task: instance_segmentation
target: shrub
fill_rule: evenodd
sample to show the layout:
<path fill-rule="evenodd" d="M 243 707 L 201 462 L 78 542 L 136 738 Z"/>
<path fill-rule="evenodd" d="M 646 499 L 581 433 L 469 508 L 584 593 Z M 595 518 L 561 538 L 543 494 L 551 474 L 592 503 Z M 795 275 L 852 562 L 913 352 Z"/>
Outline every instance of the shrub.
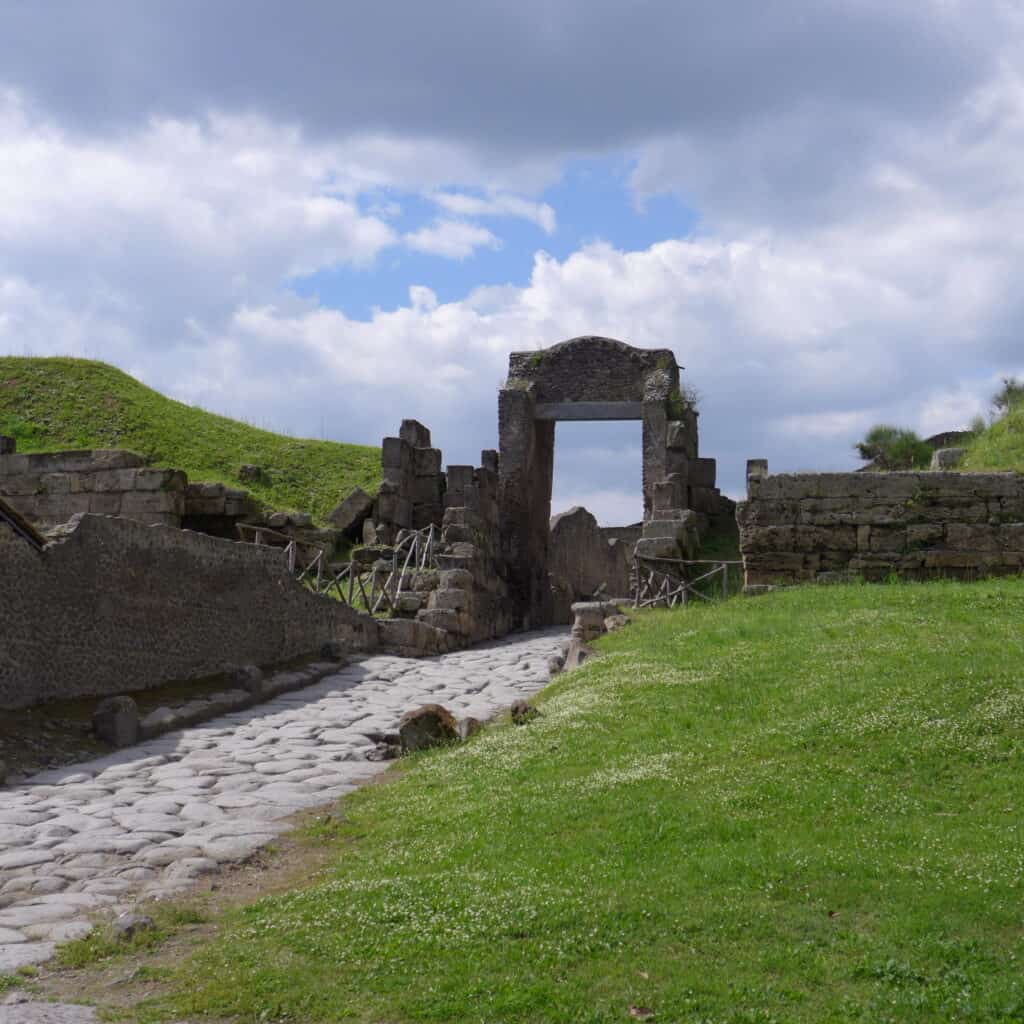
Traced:
<path fill-rule="evenodd" d="M 992 396 L 991 403 L 993 410 L 994 418 L 999 419 L 1014 408 L 1024 403 L 1024 381 L 1012 376 L 1002 378 L 1002 387 Z"/>
<path fill-rule="evenodd" d="M 912 430 L 885 424 L 879 424 L 870 429 L 863 440 L 854 445 L 861 459 L 874 462 L 877 468 L 885 470 L 901 470 L 927 467 L 931 460 L 932 448 Z"/>

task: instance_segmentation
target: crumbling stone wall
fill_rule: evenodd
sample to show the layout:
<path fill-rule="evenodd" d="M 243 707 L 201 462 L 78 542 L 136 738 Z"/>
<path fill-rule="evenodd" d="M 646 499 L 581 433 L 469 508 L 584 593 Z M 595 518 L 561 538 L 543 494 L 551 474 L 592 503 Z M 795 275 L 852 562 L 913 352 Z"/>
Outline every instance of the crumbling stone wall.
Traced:
<path fill-rule="evenodd" d="M 382 462 L 383 478 L 373 510 L 374 538 L 382 543 L 391 543 L 399 531 L 406 529 L 422 529 L 432 524 L 440 525 L 445 505 L 445 476 L 442 470 L 442 452 L 432 447 L 430 431 L 415 419 L 402 420 L 398 437 L 386 437 L 382 443 Z"/>
<path fill-rule="evenodd" d="M 584 508 L 575 507 L 552 518 L 550 524 L 550 571 L 554 585 L 561 594 L 563 590 L 572 597 L 567 606 L 565 599 L 558 600 L 555 618 L 557 622 L 568 622 L 569 605 L 576 602 L 590 600 L 601 587 L 606 598 L 626 598 L 630 592 L 630 571 L 634 545 L 643 527 L 608 529 L 599 527 L 594 516 Z"/>
<path fill-rule="evenodd" d="M 73 515 L 86 512 L 127 517 L 144 523 L 180 526 L 185 511 L 187 478 L 179 470 L 147 468 L 144 459 L 133 452 L 114 450 L 86 450 L 53 453 L 23 454 L 12 452 L 0 456 L 0 494 L 22 514 L 44 529 L 65 522 Z"/>
<path fill-rule="evenodd" d="M 435 526 L 435 567 L 406 572 L 394 618 L 380 621 L 381 640 L 385 647 L 410 656 L 440 653 L 506 634 L 514 625 L 508 611 L 507 569 L 501 552 L 498 503 L 498 459 L 496 451 L 481 452 L 481 466 L 450 465 L 444 471 L 442 451 L 431 447 L 429 430 L 416 420 L 404 420 L 398 437 L 385 439 L 382 448 L 384 483 L 373 508 L 373 518 L 366 521 L 365 537 L 373 542 L 352 552 L 356 562 L 390 568 L 394 550 L 413 531 Z"/>
<path fill-rule="evenodd" d="M 1024 569 L 1024 475 L 1012 473 L 917 472 L 792 474 L 768 475 L 766 460 L 754 460 L 747 465 L 748 501 L 738 504 L 737 517 L 747 587 L 830 580 L 851 573 L 875 581 L 895 573 L 905 578 L 962 577 L 1017 573 Z"/>
<path fill-rule="evenodd" d="M 316 652 L 327 640 L 344 639 L 356 650 L 373 650 L 378 644 L 378 623 L 336 601 L 313 594 L 290 576 L 280 551 L 112 517 L 85 515 L 71 522 L 60 538 L 37 550 L 0 521 L 0 564 L 4 586 L 0 587 L 0 707 L 14 708 L 53 698 L 107 695 L 210 675 L 243 663 L 267 664 Z"/>

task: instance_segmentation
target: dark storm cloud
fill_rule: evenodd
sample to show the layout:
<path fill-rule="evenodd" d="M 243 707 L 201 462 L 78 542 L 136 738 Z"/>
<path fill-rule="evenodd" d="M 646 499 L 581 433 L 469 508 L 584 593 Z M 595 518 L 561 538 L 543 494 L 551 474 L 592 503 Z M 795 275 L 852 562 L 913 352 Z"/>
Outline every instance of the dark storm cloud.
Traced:
<path fill-rule="evenodd" d="M 992 19 L 955 17 L 957 5 L 739 0 L 729 3 L 519 0 L 516 4 L 464 0 L 360 3 L 200 0 L 153 3 L 125 0 L 55 3 L 8 0 L 0 19 L 0 80 L 23 90 L 70 129 L 102 133 L 130 128 L 153 115 L 195 117 L 214 107 L 230 112 L 252 111 L 298 123 L 315 136 L 336 137 L 362 132 L 387 132 L 453 140 L 495 151 L 543 152 L 607 148 L 678 130 L 711 139 L 811 100 L 856 119 L 878 111 L 889 117 L 928 119 L 965 92 L 986 70 L 993 54 L 978 35 L 995 29 Z"/>

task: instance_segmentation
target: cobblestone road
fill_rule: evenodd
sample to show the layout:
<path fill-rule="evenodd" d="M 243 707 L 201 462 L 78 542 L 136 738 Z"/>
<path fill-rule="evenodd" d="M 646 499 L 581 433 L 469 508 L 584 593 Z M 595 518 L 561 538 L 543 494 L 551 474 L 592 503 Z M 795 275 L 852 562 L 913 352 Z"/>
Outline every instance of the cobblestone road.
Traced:
<path fill-rule="evenodd" d="M 332 801 L 387 765 L 365 759 L 375 744 L 370 735 L 395 731 L 402 712 L 426 702 L 443 704 L 458 717 L 488 718 L 518 698 L 534 693 L 548 681 L 548 658 L 558 650 L 567 633 L 562 629 L 526 634 L 425 661 L 378 655 L 355 661 L 311 687 L 278 697 L 271 702 L 133 747 L 101 759 L 34 776 L 24 784 L 0 790 L 0 972 L 49 959 L 56 944 L 88 933 L 90 915 L 101 909 L 117 910 L 145 897 L 179 892 L 225 863 L 242 860 L 289 826 L 282 820 L 297 810 Z"/>

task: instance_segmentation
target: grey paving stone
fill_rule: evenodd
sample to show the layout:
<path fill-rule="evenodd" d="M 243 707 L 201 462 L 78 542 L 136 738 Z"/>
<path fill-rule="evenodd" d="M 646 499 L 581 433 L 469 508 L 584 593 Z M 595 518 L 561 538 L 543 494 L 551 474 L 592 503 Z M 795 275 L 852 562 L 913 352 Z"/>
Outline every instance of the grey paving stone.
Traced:
<path fill-rule="evenodd" d="M 317 684 L 270 701 L 71 768 L 45 773 L 4 790 L 5 805 L 0 812 L 0 957 L 33 964 L 51 955 L 53 941 L 65 941 L 89 927 L 87 916 L 100 905 L 123 908 L 139 897 L 176 893 L 222 863 L 245 859 L 288 826 L 281 820 L 299 808 L 331 802 L 388 765 L 365 759 L 376 741 L 367 734 L 395 732 L 401 714 L 423 702 L 445 703 L 458 713 L 483 719 L 547 683 L 547 658 L 562 646 L 564 630 L 512 637 L 465 652 L 416 661 L 390 656 L 361 657 Z"/>

